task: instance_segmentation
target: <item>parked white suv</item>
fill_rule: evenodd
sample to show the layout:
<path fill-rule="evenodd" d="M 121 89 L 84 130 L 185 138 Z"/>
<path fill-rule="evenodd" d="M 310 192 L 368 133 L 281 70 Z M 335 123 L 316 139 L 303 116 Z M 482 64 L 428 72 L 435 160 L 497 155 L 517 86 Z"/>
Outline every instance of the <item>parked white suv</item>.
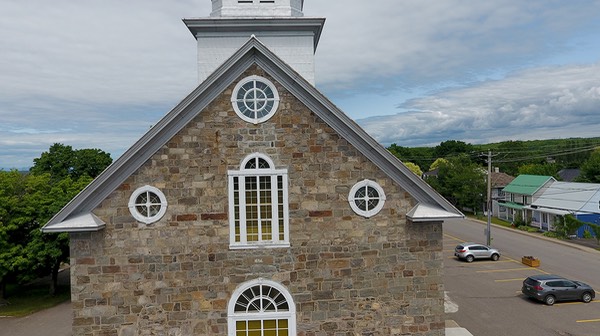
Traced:
<path fill-rule="evenodd" d="M 485 245 L 470 242 L 466 242 L 456 246 L 454 255 L 458 258 L 471 262 L 476 259 L 490 259 L 496 262 L 500 257 L 500 253 L 498 250 Z"/>

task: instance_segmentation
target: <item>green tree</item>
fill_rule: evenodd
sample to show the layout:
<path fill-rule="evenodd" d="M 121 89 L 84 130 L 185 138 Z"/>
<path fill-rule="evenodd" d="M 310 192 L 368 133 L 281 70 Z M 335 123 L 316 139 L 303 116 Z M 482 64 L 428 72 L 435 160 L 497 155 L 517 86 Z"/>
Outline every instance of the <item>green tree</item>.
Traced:
<path fill-rule="evenodd" d="M 600 149 L 596 149 L 595 151 L 591 153 L 590 157 L 585 161 L 581 167 L 581 174 L 578 180 L 582 182 L 596 183 L 600 183 Z"/>
<path fill-rule="evenodd" d="M 80 177 L 85 175 L 94 178 L 100 174 L 106 167 L 112 163 L 112 159 L 108 153 L 98 149 L 87 149 L 75 150 L 70 146 L 56 143 L 51 146 L 47 152 L 43 152 L 39 158 L 34 159 L 34 164 L 30 171 L 31 173 L 36 174 L 49 173 L 53 181 L 57 181 L 68 176 L 76 180 Z"/>
<path fill-rule="evenodd" d="M 406 167 L 410 169 L 413 173 L 420 177 L 424 174 L 423 173 L 419 166 L 411 162 L 405 162 Z"/>
<path fill-rule="evenodd" d="M 419 166 L 422 171 L 426 169 L 430 164 L 432 160 L 433 154 L 434 149 L 430 147 L 418 147 L 412 148 L 399 146 L 395 144 L 390 145 L 387 149 L 399 159 L 404 162 L 411 162 Z"/>
<path fill-rule="evenodd" d="M 31 212 L 30 216 L 33 220 L 35 229 L 31 231 L 25 250 L 30 266 L 29 271 L 22 274 L 23 280 L 31 280 L 43 275 L 51 274 L 50 294 L 55 295 L 59 270 L 61 263 L 68 262 L 69 254 L 69 237 L 67 233 L 42 233 L 41 226 L 49 220 L 81 190 L 91 182 L 92 178 L 85 175 L 76 180 L 68 176 L 55 183 L 51 183 L 51 178 L 49 174 L 30 175 L 27 182 L 28 191 L 24 200 L 29 206 Z"/>
<path fill-rule="evenodd" d="M 26 193 L 26 184 L 27 176 L 22 174 L 15 170 L 9 171 L 0 171 L 0 299 L 5 298 L 6 294 L 5 290 L 7 282 L 16 278 L 20 271 L 27 268 L 27 264 L 25 254 L 26 244 L 28 240 L 29 233 L 32 229 L 31 224 L 32 220 L 27 214 L 28 211 L 26 205 L 23 201 Z"/>
<path fill-rule="evenodd" d="M 559 216 L 554 224 L 555 232 L 560 236 L 564 238 L 574 234 L 578 228 L 585 224 L 585 223 L 579 220 L 573 215 L 569 214 L 563 216 Z"/>
<path fill-rule="evenodd" d="M 5 296 L 4 288 L 8 281 L 25 282 L 40 276 L 51 274 L 53 281 L 50 290 L 51 294 L 55 294 L 57 277 L 60 264 L 68 260 L 69 253 L 68 234 L 49 234 L 40 232 L 41 227 L 113 161 L 108 153 L 95 149 L 72 150 L 70 146 L 55 144 L 35 160 L 29 174 L 23 174 L 15 170 L 10 172 L 0 171 L 0 295 Z"/>
<path fill-rule="evenodd" d="M 558 179 L 558 171 L 561 169 L 555 164 L 551 164 L 547 163 L 543 164 L 537 164 L 532 163 L 528 164 L 524 164 L 518 168 L 518 174 L 535 175 L 552 176 Z"/>
<path fill-rule="evenodd" d="M 468 154 L 474 151 L 474 147 L 470 144 L 466 143 L 462 141 L 453 140 L 450 140 L 439 143 L 441 144 L 435 147 L 435 151 L 436 157 L 443 158 L 460 154 Z"/>
<path fill-rule="evenodd" d="M 600 244 L 600 225 L 589 223 L 588 224 L 594 233 L 596 239 L 598 244 Z"/>
<path fill-rule="evenodd" d="M 438 174 L 437 178 L 432 177 L 427 180 L 438 192 L 458 207 L 465 209 L 469 209 L 476 213 L 483 205 L 486 193 L 485 171 L 478 165 L 472 162 L 465 154 L 450 158 L 445 162 L 441 162 L 438 168 Z"/>
<path fill-rule="evenodd" d="M 448 160 L 444 158 L 438 158 L 430 165 L 429 170 L 430 171 L 432 171 L 436 169 L 442 164 L 447 164 L 448 162 Z"/>

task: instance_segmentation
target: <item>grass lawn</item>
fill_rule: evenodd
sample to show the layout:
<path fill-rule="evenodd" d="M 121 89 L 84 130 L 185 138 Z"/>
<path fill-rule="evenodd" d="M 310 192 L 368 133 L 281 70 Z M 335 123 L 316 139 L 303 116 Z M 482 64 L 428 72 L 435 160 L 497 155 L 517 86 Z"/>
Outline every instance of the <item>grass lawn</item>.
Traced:
<path fill-rule="evenodd" d="M 12 316 L 16 317 L 25 316 L 38 311 L 52 307 L 59 304 L 70 300 L 70 287 L 67 285 L 59 285 L 57 291 L 57 295 L 53 296 L 48 294 L 49 286 L 46 282 L 20 286 L 14 285 L 7 285 L 7 297 L 8 305 L 0 306 L 0 316 Z"/>

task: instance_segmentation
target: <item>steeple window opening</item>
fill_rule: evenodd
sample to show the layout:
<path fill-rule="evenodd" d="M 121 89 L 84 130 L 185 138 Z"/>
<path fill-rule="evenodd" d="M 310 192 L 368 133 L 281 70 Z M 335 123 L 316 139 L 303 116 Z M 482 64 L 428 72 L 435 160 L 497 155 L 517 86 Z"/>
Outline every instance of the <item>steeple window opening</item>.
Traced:
<path fill-rule="evenodd" d="M 256 1 L 252 0 L 238 0 L 238 4 L 252 4 Z M 259 0 L 258 3 L 263 4 L 274 4 L 275 2 L 275 0 Z"/>

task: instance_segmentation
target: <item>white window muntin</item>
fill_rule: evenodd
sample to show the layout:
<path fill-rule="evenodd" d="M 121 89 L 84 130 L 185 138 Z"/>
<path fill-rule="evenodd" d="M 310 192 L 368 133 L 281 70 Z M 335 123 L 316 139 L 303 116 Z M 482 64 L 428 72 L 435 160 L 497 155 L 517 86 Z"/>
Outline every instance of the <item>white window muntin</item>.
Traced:
<path fill-rule="evenodd" d="M 229 194 L 230 248 L 235 249 L 267 247 L 273 248 L 280 247 L 289 247 L 289 219 L 288 196 L 288 182 L 287 169 L 274 169 L 274 162 L 267 156 L 260 153 L 255 153 L 248 156 L 241 162 L 240 170 L 228 170 Z M 270 179 L 270 186 L 271 196 L 270 200 L 271 208 L 271 240 L 262 240 L 262 228 L 261 224 L 260 211 L 258 211 L 258 241 L 248 241 L 246 206 L 246 179 L 259 179 L 262 177 L 266 177 Z M 255 168 L 245 168 L 251 160 L 256 160 Z M 236 240 L 236 222 L 239 221 L 239 241 Z M 257 162 L 261 162 L 266 165 L 261 168 Z M 237 182 L 238 190 L 235 190 L 235 180 L 237 177 Z M 280 221 L 283 225 L 283 232 L 280 231 Z M 238 204 L 235 203 L 236 197 L 237 192 Z M 279 185 L 281 185 L 281 193 L 279 193 Z M 283 235 L 283 239 L 279 238 Z M 238 210 L 236 213 L 236 206 Z"/>
<path fill-rule="evenodd" d="M 241 80 L 234 88 L 231 99 L 232 104 L 235 111 L 241 119 L 254 124 L 265 122 L 273 116 L 277 110 L 279 103 L 279 96 L 275 86 L 272 82 L 265 78 L 258 76 L 250 76 Z"/>
<path fill-rule="evenodd" d="M 166 212 L 168 203 L 165 196 L 159 189 L 148 185 L 146 185 L 135 190 L 130 197 L 128 204 L 130 212 L 137 221 L 147 224 L 153 223 L 161 219 Z"/>
<path fill-rule="evenodd" d="M 295 304 L 291 295 L 287 288 L 276 282 L 261 278 L 259 278 L 242 284 L 233 292 L 228 305 L 228 336 L 236 336 L 236 322 L 241 321 L 249 321 L 279 319 L 287 319 L 288 323 L 288 336 L 296 336 L 296 315 Z M 247 290 L 256 286 L 275 288 L 279 293 L 283 295 L 287 303 L 288 310 L 275 312 L 271 311 L 253 312 L 236 312 L 235 308 L 241 295 Z"/>
<path fill-rule="evenodd" d="M 384 191 L 379 184 L 374 181 L 366 179 L 355 184 L 351 189 L 349 193 L 348 200 L 351 207 L 354 212 L 359 215 L 368 218 L 373 216 L 380 212 L 384 205 L 386 198 Z M 375 196 L 371 195 L 373 191 L 378 195 Z"/>

